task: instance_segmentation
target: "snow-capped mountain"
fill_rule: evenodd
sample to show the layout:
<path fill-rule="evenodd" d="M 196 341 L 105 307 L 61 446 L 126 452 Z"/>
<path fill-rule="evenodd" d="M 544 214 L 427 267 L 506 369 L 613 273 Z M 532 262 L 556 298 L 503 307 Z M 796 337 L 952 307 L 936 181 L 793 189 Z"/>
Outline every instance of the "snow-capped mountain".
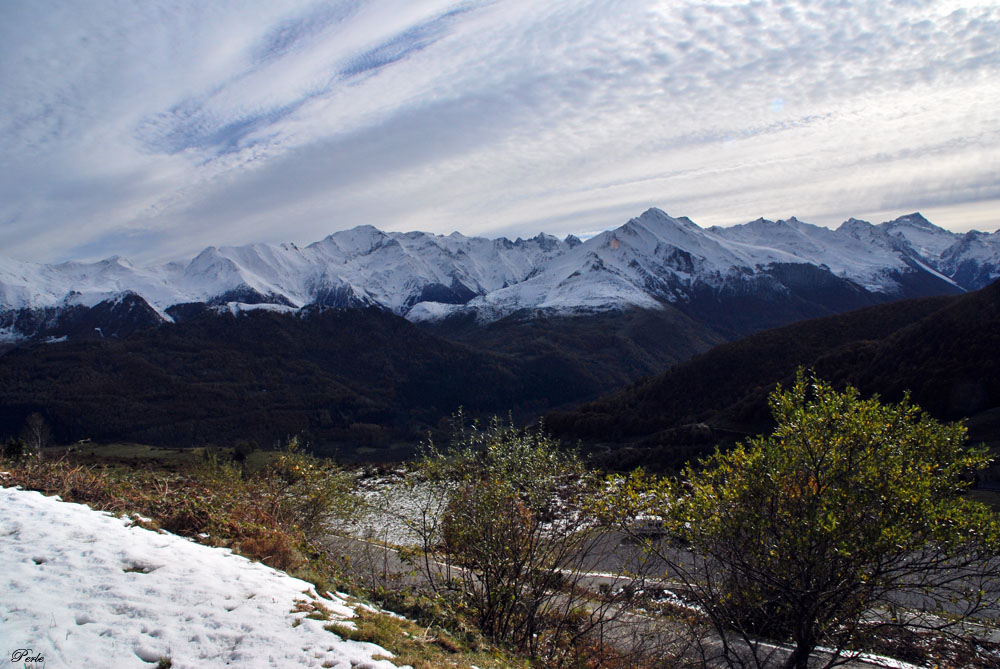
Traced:
<path fill-rule="evenodd" d="M 404 316 L 415 303 L 450 304 L 468 302 L 471 298 L 525 280 L 552 258 L 581 243 L 572 236 L 562 241 L 544 234 L 525 240 L 468 238 L 458 233 L 446 236 L 423 233 L 384 233 L 368 225 L 335 233 L 302 249 L 293 244 L 258 244 L 236 247 L 208 247 L 189 262 L 138 268 L 118 256 L 92 264 L 71 262 L 48 266 L 0 258 L 0 337 L 10 340 L 41 334 L 58 337 L 81 330 L 76 321 L 88 307 L 115 310 L 127 294 L 130 307 L 136 297 L 148 305 L 148 313 L 142 314 L 144 323 L 172 321 L 190 302 L 241 310 L 260 308 L 293 311 L 305 306 L 340 307 L 379 306 Z"/>
<path fill-rule="evenodd" d="M 784 221 L 758 220 L 732 227 L 703 229 L 686 217 L 674 218 L 655 208 L 615 229 L 601 233 L 552 260 L 534 276 L 512 286 L 477 296 L 462 306 L 416 305 L 409 313 L 410 319 L 439 318 L 442 314 L 473 310 L 484 320 L 494 320 L 522 308 L 564 312 L 630 307 L 655 308 L 667 302 L 684 307 L 699 299 L 770 294 L 777 299 L 796 291 L 787 277 L 788 268 L 799 266 L 816 268 L 810 279 L 869 295 L 876 301 L 929 294 L 953 293 L 982 287 L 999 276 L 1000 234 L 971 233 L 964 237 L 937 227 L 916 214 L 877 226 L 853 218 L 834 230 L 791 219 Z M 940 242 L 945 235 L 953 241 L 946 247 Z M 911 240 L 920 241 L 922 252 L 915 249 Z"/>
<path fill-rule="evenodd" d="M 942 272 L 946 273 L 962 286 L 970 289 L 992 283 L 1000 274 L 1000 231 L 989 234 L 971 230 L 942 252 L 938 265 Z"/>
<path fill-rule="evenodd" d="M 459 313 L 473 314 L 484 323 L 524 310 L 552 314 L 592 313 L 627 308 L 657 309 L 670 304 L 683 308 L 748 296 L 773 301 L 788 299 L 821 303 L 830 311 L 910 296 L 978 289 L 1000 276 L 1000 232 L 956 234 L 935 226 L 917 213 L 877 225 L 851 218 L 835 230 L 791 219 L 780 221 L 759 220 L 731 227 L 701 228 L 686 217 L 674 218 L 655 208 L 640 216 L 583 242 L 571 236 L 563 240 L 543 234 L 527 240 L 470 238 L 457 233 L 446 236 L 417 232 L 383 232 L 369 225 L 341 231 L 303 248 L 290 244 L 257 244 L 235 247 L 209 247 L 189 261 L 138 268 L 119 256 L 93 263 L 33 264 L 0 258 L 0 331 L 5 339 L 125 334 L 132 329 L 183 317 L 190 302 L 230 310 L 257 308 L 292 311 L 308 306 L 337 307 L 378 306 L 415 321 L 436 320 Z M 99 325 L 92 311 L 97 308 L 115 325 Z"/>

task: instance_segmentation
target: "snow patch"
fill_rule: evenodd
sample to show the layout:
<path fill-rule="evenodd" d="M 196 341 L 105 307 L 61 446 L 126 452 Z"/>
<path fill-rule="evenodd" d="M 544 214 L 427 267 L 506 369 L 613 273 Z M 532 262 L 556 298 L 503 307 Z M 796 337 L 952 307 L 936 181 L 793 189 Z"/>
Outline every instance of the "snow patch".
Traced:
<path fill-rule="evenodd" d="M 346 641 L 323 629 L 325 622 L 306 618 L 304 613 L 294 613 L 297 601 L 310 601 L 313 585 L 221 549 L 203 546 L 174 535 L 141 529 L 124 520 L 80 505 L 13 488 L 0 488 L 0 564 L 4 564 L 4 579 L 0 580 L 0 652 L 9 653 L 20 647 L 43 657 L 47 666 L 139 666 L 169 657 L 175 669 L 226 665 L 264 669 L 277 666 L 391 669 L 397 665 L 375 656 L 389 657 L 393 654 L 374 644 Z M 332 594 L 321 602 L 339 619 L 353 618 L 354 609 L 342 596 Z"/>
<path fill-rule="evenodd" d="M 448 304 L 436 302 L 419 302 L 411 307 L 406 314 L 406 318 L 412 322 L 423 322 L 440 320 L 461 309 L 461 305 Z"/>
<path fill-rule="evenodd" d="M 266 303 L 252 304 L 237 302 L 229 302 L 218 307 L 218 312 L 227 312 L 235 316 L 245 312 L 264 311 L 278 313 L 293 313 L 299 310 L 295 307 L 291 307 L 286 305 L 272 304 Z"/>

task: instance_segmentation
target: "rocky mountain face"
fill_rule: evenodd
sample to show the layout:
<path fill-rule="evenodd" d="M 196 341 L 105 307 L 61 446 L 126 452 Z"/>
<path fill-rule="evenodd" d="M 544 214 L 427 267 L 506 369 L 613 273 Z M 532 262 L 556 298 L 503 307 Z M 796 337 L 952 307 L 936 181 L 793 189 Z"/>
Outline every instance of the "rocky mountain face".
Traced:
<path fill-rule="evenodd" d="M 306 315 L 320 308 L 378 307 L 422 323 L 473 322 L 484 325 L 504 319 L 588 315 L 619 311 L 676 309 L 728 338 L 771 326 L 907 297 L 959 293 L 980 288 L 1000 276 L 1000 232 L 956 234 L 935 226 L 917 213 L 877 225 L 852 218 L 834 230 L 791 219 L 783 221 L 758 220 L 727 228 L 701 228 L 686 217 L 674 218 L 655 208 L 583 242 L 572 236 L 562 240 L 543 234 L 527 240 L 470 238 L 457 233 L 446 236 L 417 232 L 382 232 L 368 225 L 340 232 L 302 248 L 292 244 L 258 244 L 236 247 L 209 247 L 189 261 L 139 267 L 118 256 L 94 263 L 33 264 L 0 258 L 0 340 L 9 343 L 127 336 L 135 330 L 183 319 L 210 310 L 238 313 L 262 309 Z"/>

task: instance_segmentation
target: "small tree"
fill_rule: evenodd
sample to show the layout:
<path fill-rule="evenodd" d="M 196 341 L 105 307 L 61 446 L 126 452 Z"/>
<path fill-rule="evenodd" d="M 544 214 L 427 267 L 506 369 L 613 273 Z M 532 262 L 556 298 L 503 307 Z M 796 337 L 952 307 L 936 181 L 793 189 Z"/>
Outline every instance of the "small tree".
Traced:
<path fill-rule="evenodd" d="M 0 451 L 0 457 L 14 459 L 23 457 L 29 453 L 28 445 L 21 439 L 10 436 L 3 445 Z"/>
<path fill-rule="evenodd" d="M 27 451 L 40 459 L 42 455 L 42 449 L 47 446 L 51 438 L 51 429 L 41 414 L 37 412 L 33 412 L 26 419 L 20 435 L 21 441 L 25 444 Z"/>
<path fill-rule="evenodd" d="M 451 451 L 443 454 L 430 444 L 419 468 L 424 478 L 446 493 L 439 522 L 421 523 L 426 555 L 436 554 L 444 563 L 425 560 L 426 575 L 439 593 L 454 592 L 470 610 L 480 629 L 493 641 L 515 645 L 550 666 L 560 665 L 587 636 L 612 620 L 622 610 L 621 601 L 610 597 L 603 601 L 584 593 L 580 585 L 588 559 L 602 536 L 585 502 L 599 489 L 599 482 L 577 455 L 560 450 L 557 443 L 539 432 L 522 431 L 495 418 L 486 429 L 460 427 Z"/>
<path fill-rule="evenodd" d="M 297 436 L 293 436 L 277 454 L 249 476 L 249 481 L 260 490 L 262 504 L 268 505 L 274 517 L 281 521 L 292 523 L 302 531 L 306 540 L 310 542 L 320 541 L 330 530 L 333 524 L 346 522 L 357 517 L 360 503 L 352 476 L 342 470 L 330 460 L 319 458 L 303 452 Z"/>
<path fill-rule="evenodd" d="M 875 637 L 905 628 L 944 630 L 996 602 L 996 557 L 1000 539 L 996 514 L 962 496 L 973 473 L 990 462 L 984 450 L 964 447 L 966 431 L 960 424 L 940 424 L 906 401 L 896 405 L 861 399 L 854 387 L 841 392 L 800 372 L 792 389 L 774 391 L 769 402 L 778 426 L 771 435 L 711 456 L 697 469 L 688 467 L 682 481 L 658 481 L 635 475 L 623 485 L 617 502 L 634 513 L 657 514 L 672 542 L 643 541 L 668 564 L 668 578 L 680 580 L 717 631 L 722 656 L 732 666 L 773 664 L 779 657 L 773 645 L 759 642 L 763 638 L 791 642 L 792 648 L 779 662 L 787 667 L 807 667 L 817 646 L 833 649 L 823 655 L 825 667 L 843 663 Z"/>

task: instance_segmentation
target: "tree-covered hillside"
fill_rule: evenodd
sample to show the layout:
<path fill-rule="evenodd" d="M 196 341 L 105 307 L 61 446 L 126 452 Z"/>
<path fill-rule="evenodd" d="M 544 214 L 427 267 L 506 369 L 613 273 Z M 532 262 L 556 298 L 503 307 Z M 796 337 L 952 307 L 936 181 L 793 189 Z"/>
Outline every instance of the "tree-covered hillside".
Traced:
<path fill-rule="evenodd" d="M 612 447 L 613 458 L 623 466 L 641 463 L 675 466 L 709 451 L 719 441 L 729 441 L 768 430 L 772 426 L 766 398 L 778 382 L 788 385 L 798 366 L 807 366 L 839 387 L 851 382 L 865 394 L 878 393 L 890 401 L 898 401 L 908 388 L 914 401 L 940 419 L 970 418 L 973 440 L 996 439 L 998 422 L 990 418 L 992 409 L 1000 405 L 1000 380 L 997 374 L 1000 345 L 1000 283 L 963 296 L 916 299 L 887 304 L 762 332 L 719 347 L 619 392 L 581 406 L 577 411 L 548 413 L 546 426 L 561 437 L 595 443 L 640 445 L 638 452 Z"/>

